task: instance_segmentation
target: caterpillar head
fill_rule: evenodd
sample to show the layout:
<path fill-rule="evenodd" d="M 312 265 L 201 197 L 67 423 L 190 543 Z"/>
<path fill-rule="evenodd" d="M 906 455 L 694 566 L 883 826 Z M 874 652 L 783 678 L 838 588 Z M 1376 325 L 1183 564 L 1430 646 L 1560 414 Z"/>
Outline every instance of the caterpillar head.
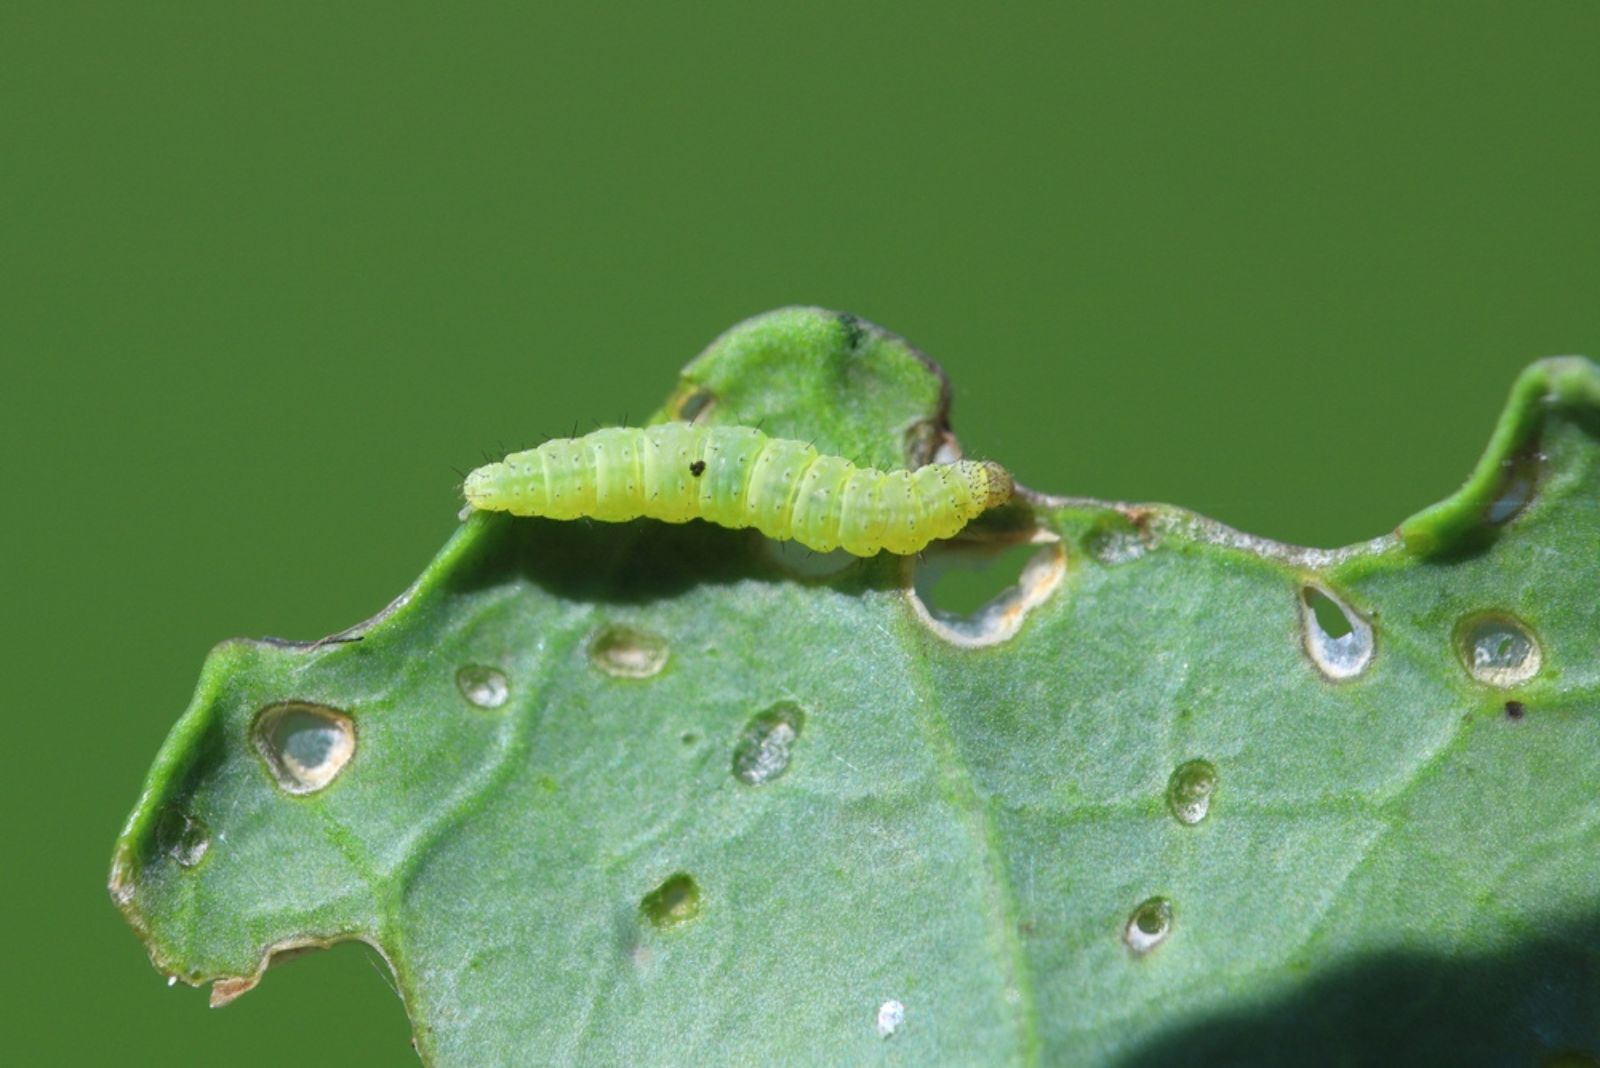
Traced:
<path fill-rule="evenodd" d="M 503 510 L 507 507 L 506 487 L 511 471 L 505 463 L 492 463 L 476 468 L 468 474 L 463 485 L 463 494 L 469 507 L 482 510 Z"/>
<path fill-rule="evenodd" d="M 991 461 L 986 461 L 981 464 L 985 477 L 985 508 L 992 508 L 1007 502 L 1012 495 L 1014 486 L 1012 477 L 1006 469 L 999 464 Z"/>

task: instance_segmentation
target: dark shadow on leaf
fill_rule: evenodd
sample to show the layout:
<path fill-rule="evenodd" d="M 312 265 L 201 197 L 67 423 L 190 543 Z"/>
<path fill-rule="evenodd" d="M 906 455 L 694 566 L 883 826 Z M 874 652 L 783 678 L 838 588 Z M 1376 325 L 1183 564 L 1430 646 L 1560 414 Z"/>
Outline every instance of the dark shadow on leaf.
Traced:
<path fill-rule="evenodd" d="M 828 579 L 810 583 L 780 569 L 763 549 L 763 537 L 754 530 L 731 530 L 698 520 L 679 525 L 644 519 L 619 524 L 589 520 L 562 521 L 494 515 L 480 520 L 485 524 L 469 557 L 463 560 L 449 581 L 452 588 L 464 592 L 521 580 L 537 585 L 553 596 L 576 602 L 641 604 L 678 596 L 697 586 L 730 584 L 747 581 L 823 584 L 845 593 L 888 590 L 899 586 L 898 559 L 883 553 Z"/>
<path fill-rule="evenodd" d="M 1600 916 L 1555 926 L 1562 934 L 1527 941 L 1498 954 L 1451 955 L 1393 952 L 1333 970 L 1268 1003 L 1169 1032 L 1120 1062 L 1124 1068 L 1165 1068 L 1172 1065 L 1292 1065 L 1303 1066 L 1400 1065 L 1501 1065 L 1536 1066 L 1579 1063 L 1600 1053 Z"/>

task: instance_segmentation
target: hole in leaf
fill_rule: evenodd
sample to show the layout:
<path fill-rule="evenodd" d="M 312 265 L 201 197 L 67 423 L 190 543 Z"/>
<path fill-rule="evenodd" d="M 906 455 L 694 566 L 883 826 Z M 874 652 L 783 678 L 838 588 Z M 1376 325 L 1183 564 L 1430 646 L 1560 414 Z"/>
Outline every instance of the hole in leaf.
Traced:
<path fill-rule="evenodd" d="M 252 734 L 256 745 L 278 785 L 291 794 L 308 794 L 323 789 L 339 775 L 354 755 L 356 744 L 355 726 L 348 715 L 328 707 L 302 702 L 286 702 L 266 707 L 257 715 Z"/>
<path fill-rule="evenodd" d="M 1329 639 L 1337 640 L 1352 634 L 1354 628 L 1344 609 L 1326 593 L 1314 587 L 1306 587 L 1303 594 L 1306 603 L 1314 614 L 1316 624 Z"/>
<path fill-rule="evenodd" d="M 1031 544 L 1010 545 L 997 552 L 940 552 L 935 563 L 918 570 L 917 591 L 930 610 L 943 617 L 970 617 L 1014 588 L 1021 573 L 1039 550 Z"/>
<path fill-rule="evenodd" d="M 1306 651 L 1320 671 L 1329 679 L 1341 681 L 1355 677 L 1365 670 L 1372 660 L 1374 649 L 1372 628 L 1369 624 L 1330 592 L 1317 586 L 1307 585 L 1301 589 L 1301 617 Z"/>
<path fill-rule="evenodd" d="M 1066 554 L 1061 542 L 1053 538 L 1041 546 L 1038 542 L 1014 544 L 997 549 L 970 545 L 930 547 L 921 558 L 908 558 L 912 570 L 911 599 L 920 616 L 941 638 L 964 646 L 981 646 L 1002 642 L 1016 634 L 1028 612 L 1048 598 L 1058 586 L 1065 571 Z"/>
<path fill-rule="evenodd" d="M 1143 956 L 1165 941 L 1170 935 L 1173 924 L 1173 909 L 1170 901 L 1162 897 L 1153 897 L 1143 902 L 1133 911 L 1124 928 L 1123 939 L 1134 956 Z"/>

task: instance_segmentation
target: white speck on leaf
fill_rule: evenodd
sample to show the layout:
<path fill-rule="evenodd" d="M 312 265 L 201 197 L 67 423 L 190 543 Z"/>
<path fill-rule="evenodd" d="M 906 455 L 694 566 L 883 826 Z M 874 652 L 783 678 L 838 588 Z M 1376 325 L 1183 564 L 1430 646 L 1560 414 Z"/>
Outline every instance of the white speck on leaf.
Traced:
<path fill-rule="evenodd" d="M 882 1004 L 878 1009 L 876 1025 L 881 1037 L 887 1038 L 894 1034 L 903 1023 L 906 1013 L 905 1007 L 899 1000 L 891 999 Z"/>

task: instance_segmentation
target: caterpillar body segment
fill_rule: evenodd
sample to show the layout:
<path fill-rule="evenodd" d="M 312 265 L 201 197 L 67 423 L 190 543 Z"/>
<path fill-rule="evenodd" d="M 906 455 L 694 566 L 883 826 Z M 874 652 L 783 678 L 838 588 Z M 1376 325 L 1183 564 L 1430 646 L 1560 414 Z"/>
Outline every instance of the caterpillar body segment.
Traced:
<path fill-rule="evenodd" d="M 742 427 L 707 427 L 675 422 L 644 428 L 606 428 L 578 438 L 555 439 L 470 472 L 463 490 L 470 507 L 519 515 L 623 521 L 643 517 L 678 523 L 698 518 L 731 528 L 754 527 L 774 539 L 794 540 L 820 552 L 842 547 L 854 555 L 869 556 L 883 550 L 903 554 L 917 553 L 932 540 L 953 536 L 978 514 L 1009 499 L 1013 480 L 997 463 L 966 461 L 888 472 L 858 466 L 841 457 L 820 454 L 813 446 Z"/>

